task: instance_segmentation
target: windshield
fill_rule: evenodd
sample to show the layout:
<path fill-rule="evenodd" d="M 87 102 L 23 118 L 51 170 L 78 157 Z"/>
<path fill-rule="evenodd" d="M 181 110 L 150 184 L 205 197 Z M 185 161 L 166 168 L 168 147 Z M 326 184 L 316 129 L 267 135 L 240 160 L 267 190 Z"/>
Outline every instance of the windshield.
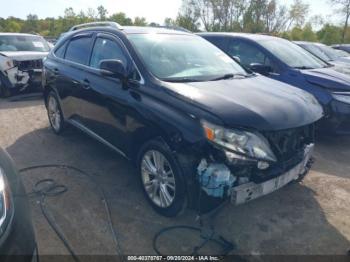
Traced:
<path fill-rule="evenodd" d="M 344 54 L 342 55 L 338 52 L 332 48 L 325 45 L 317 45 L 321 51 L 322 50 L 331 60 L 337 60 L 339 58 L 344 57 L 349 55 L 344 55 Z"/>
<path fill-rule="evenodd" d="M 39 36 L 17 35 L 1 35 L 0 38 L 0 51 L 29 51 L 44 52 L 48 52 L 50 49 L 48 45 L 45 40 L 41 37 Z"/>
<path fill-rule="evenodd" d="M 300 46 L 302 47 L 313 54 L 314 55 L 323 60 L 328 62 L 332 60 L 323 50 L 316 45 L 312 44 L 301 44 Z"/>
<path fill-rule="evenodd" d="M 219 49 L 199 36 L 189 35 L 161 34 L 130 34 L 128 37 L 148 69 L 156 77 L 165 81 L 191 82 L 192 81 L 205 81 L 223 79 L 233 77 L 236 75 L 247 76 L 247 72 L 231 58 Z"/>
<path fill-rule="evenodd" d="M 350 55 L 350 54 L 345 51 L 341 50 L 334 49 L 340 56 L 341 57 L 349 57 Z"/>
<path fill-rule="evenodd" d="M 329 65 L 324 62 L 299 46 L 287 40 L 276 38 L 275 39 L 263 40 L 259 42 L 262 46 L 268 50 L 284 63 L 291 67 L 301 69 L 313 69 L 326 67 Z"/>

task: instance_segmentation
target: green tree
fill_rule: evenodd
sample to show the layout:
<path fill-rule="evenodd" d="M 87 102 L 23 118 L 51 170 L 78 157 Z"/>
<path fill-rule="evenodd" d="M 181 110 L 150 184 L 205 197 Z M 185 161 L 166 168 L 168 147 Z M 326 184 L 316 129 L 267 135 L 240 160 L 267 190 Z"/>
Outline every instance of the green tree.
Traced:
<path fill-rule="evenodd" d="M 109 20 L 119 23 L 121 25 L 126 25 L 124 26 L 130 25 L 134 24 L 133 23 L 132 19 L 126 16 L 126 14 L 122 12 L 118 12 L 120 13 L 116 13 L 109 17 Z"/>
<path fill-rule="evenodd" d="M 304 27 L 302 31 L 302 40 L 312 42 L 317 42 L 318 40 L 316 33 L 314 32 L 312 27 L 310 23 L 307 23 Z"/>
<path fill-rule="evenodd" d="M 332 4 L 336 6 L 337 7 L 336 12 L 338 14 L 341 16 L 344 22 L 343 23 L 342 37 L 341 41 L 344 43 L 349 22 L 350 14 L 350 0 L 330 0 Z"/>
<path fill-rule="evenodd" d="M 105 7 L 101 5 L 97 7 L 98 14 L 99 18 L 99 20 L 103 21 L 106 20 L 108 12 L 107 9 L 103 8 Z"/>
<path fill-rule="evenodd" d="M 4 29 L 7 32 L 20 32 L 21 30 L 21 25 L 17 22 L 13 20 L 12 20 L 8 22 Z"/>
<path fill-rule="evenodd" d="M 168 27 L 177 26 L 176 21 L 175 21 L 171 18 L 165 18 L 164 23 L 164 25 Z"/>
<path fill-rule="evenodd" d="M 147 26 L 148 24 L 146 20 L 146 18 L 142 17 L 135 17 L 133 23 L 134 26 Z"/>
<path fill-rule="evenodd" d="M 198 10 L 193 0 L 183 0 L 183 2 L 179 13 L 175 21 L 173 20 L 169 20 L 164 22 L 168 22 L 173 26 L 178 26 L 184 28 L 193 32 L 195 32 L 199 31 L 200 23 L 198 22 L 200 18 L 200 15 Z"/>
<path fill-rule="evenodd" d="M 325 25 L 318 33 L 317 31 L 318 38 L 321 42 L 328 45 L 340 43 L 342 40 L 342 29 L 339 27 L 329 24 L 325 24 Z"/>
<path fill-rule="evenodd" d="M 26 21 L 22 27 L 21 30 L 22 32 L 35 33 L 39 32 L 39 27 L 38 23 L 39 23 L 37 15 L 29 14 Z"/>
<path fill-rule="evenodd" d="M 289 35 L 291 40 L 295 41 L 299 41 L 303 40 L 303 30 L 299 27 L 294 27 L 291 31 Z"/>

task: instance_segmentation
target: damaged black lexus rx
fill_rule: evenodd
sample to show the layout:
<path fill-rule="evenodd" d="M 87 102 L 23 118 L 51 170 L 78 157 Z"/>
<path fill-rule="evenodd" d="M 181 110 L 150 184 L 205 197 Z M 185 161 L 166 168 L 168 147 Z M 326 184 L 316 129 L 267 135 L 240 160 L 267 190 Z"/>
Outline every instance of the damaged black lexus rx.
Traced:
<path fill-rule="evenodd" d="M 201 207 L 230 198 L 233 204 L 240 204 L 274 191 L 306 174 L 314 145 L 314 123 L 322 117 L 322 109 L 313 96 L 303 91 L 259 75 L 249 73 L 220 50 L 202 38 L 185 32 L 156 28 L 124 27 L 108 22 L 106 26 L 97 25 L 82 29 L 76 27 L 62 37 L 44 63 L 44 77 L 45 101 L 51 126 L 55 133 L 61 133 L 68 124 L 73 125 L 137 164 L 142 187 L 146 197 L 155 210 L 165 216 L 175 216 L 187 206 L 197 208 L 199 191 L 207 199 L 201 202 Z"/>

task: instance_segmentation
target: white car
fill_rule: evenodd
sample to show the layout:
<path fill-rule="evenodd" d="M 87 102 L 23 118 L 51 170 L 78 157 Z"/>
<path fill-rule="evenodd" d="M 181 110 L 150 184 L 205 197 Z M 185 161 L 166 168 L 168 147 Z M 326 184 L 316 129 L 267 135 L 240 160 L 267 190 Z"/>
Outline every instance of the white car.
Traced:
<path fill-rule="evenodd" d="M 43 60 L 47 55 L 50 50 L 50 47 L 47 42 L 43 37 L 37 35 L 14 33 L 0 33 L 0 97 L 7 97 L 14 93 L 25 90 L 28 86 L 41 86 Z"/>

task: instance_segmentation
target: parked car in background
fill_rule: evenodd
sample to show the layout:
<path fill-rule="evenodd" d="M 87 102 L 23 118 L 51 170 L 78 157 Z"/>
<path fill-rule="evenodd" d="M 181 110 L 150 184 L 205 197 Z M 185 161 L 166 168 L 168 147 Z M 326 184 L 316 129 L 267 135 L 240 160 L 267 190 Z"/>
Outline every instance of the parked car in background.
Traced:
<path fill-rule="evenodd" d="M 350 65 L 350 54 L 349 54 L 344 51 L 340 50 L 336 50 L 330 47 L 323 44 L 319 43 L 300 41 L 296 41 L 293 43 L 295 43 L 317 57 L 333 65 L 341 66 L 345 66 Z"/>
<path fill-rule="evenodd" d="M 37 249 L 34 232 L 32 224 L 28 201 L 26 195 L 21 179 L 10 156 L 4 150 L 0 148 L 0 253 L 1 261 L 6 262 L 18 261 L 29 262 L 37 261 Z"/>
<path fill-rule="evenodd" d="M 89 24 L 89 28 L 76 27 L 62 36 L 44 63 L 44 91 L 49 121 L 54 132 L 60 134 L 67 124 L 71 124 L 114 150 L 136 164 L 144 193 L 149 202 L 156 211 L 165 216 L 176 216 L 188 205 L 193 208 L 203 207 L 230 198 L 234 204 L 241 204 L 279 189 L 288 183 L 302 177 L 307 173 L 314 144 L 314 123 L 322 118 L 323 110 L 313 96 L 297 88 L 248 72 L 219 49 L 200 37 L 186 32 L 148 27 L 121 27 L 113 22 L 108 26 L 100 27 Z M 197 196 L 203 191 L 202 197 Z"/>
<path fill-rule="evenodd" d="M 316 57 L 297 45 L 287 40 L 271 36 L 237 33 L 201 33 L 200 35 L 220 48 L 229 55 L 234 58 L 239 59 L 242 65 L 251 70 L 279 81 L 284 82 L 309 92 L 314 95 L 323 107 L 326 115 L 320 125 L 323 131 L 340 134 L 350 134 L 350 76 L 333 66 Z"/>
<path fill-rule="evenodd" d="M 337 50 L 339 50 L 346 51 L 344 52 L 350 53 L 350 44 L 340 44 L 338 45 L 332 45 L 331 47 Z"/>
<path fill-rule="evenodd" d="M 0 97 L 7 97 L 20 91 L 23 91 L 29 87 L 41 87 L 43 58 L 46 57 L 50 49 L 48 44 L 45 39 L 38 35 L 11 33 L 0 33 Z"/>

